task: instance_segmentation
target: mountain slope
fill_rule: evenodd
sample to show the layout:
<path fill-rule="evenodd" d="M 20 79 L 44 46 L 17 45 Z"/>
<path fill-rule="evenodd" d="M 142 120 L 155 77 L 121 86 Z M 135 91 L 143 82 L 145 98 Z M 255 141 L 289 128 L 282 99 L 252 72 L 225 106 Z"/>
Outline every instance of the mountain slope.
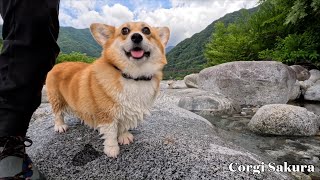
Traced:
<path fill-rule="evenodd" d="M 72 27 L 61 27 L 59 36 L 58 41 L 59 47 L 60 45 L 61 52 L 65 53 L 69 53 L 73 51 L 78 52 L 85 53 L 89 56 L 97 57 L 100 56 L 102 48 L 100 46 L 93 38 L 89 30 L 90 29 L 76 29 Z"/>
<path fill-rule="evenodd" d="M 72 51 L 77 52 L 85 53 L 89 56 L 97 57 L 100 56 L 102 48 L 96 42 L 93 38 L 89 30 L 90 29 L 76 29 L 72 27 L 60 27 L 60 29 L 58 41 L 59 47 L 60 45 L 61 52 L 66 53 L 71 53 Z M 2 26 L 0 26 L 0 33 L 2 33 Z"/>
<path fill-rule="evenodd" d="M 167 46 L 165 49 L 166 53 L 168 53 L 176 46 Z"/>
<path fill-rule="evenodd" d="M 242 11 L 243 10 L 239 10 L 232 13 L 227 14 L 221 18 L 213 22 L 200 32 L 195 34 L 191 37 L 184 40 L 175 46 L 171 51 L 167 53 L 167 57 L 168 63 L 165 68 L 165 78 L 174 78 L 178 77 L 180 78 L 184 76 L 193 72 L 198 72 L 203 68 L 206 63 L 206 60 L 204 56 L 204 48 L 208 41 L 210 41 L 212 33 L 214 32 L 214 24 L 220 20 L 226 24 L 234 22 L 241 17 Z M 256 12 L 258 7 L 247 10 L 251 13 Z"/>

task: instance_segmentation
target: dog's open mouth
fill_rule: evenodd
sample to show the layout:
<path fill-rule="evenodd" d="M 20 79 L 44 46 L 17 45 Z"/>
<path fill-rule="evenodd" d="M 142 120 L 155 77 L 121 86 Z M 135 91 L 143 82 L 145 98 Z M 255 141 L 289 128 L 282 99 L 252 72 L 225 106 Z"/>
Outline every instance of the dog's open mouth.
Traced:
<path fill-rule="evenodd" d="M 139 47 L 136 47 L 132 49 L 129 52 L 125 51 L 125 52 L 128 57 L 133 57 L 135 59 L 140 59 L 144 57 L 148 57 L 150 56 L 150 52 L 147 52 L 143 50 L 143 49 Z"/>

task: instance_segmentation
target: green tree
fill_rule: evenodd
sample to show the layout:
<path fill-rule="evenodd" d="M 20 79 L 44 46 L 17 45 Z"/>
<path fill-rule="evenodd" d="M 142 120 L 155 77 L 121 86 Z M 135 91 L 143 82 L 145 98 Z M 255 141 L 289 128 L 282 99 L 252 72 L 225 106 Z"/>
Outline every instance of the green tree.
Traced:
<path fill-rule="evenodd" d="M 252 38 L 253 36 L 251 28 L 249 25 L 250 14 L 246 10 L 242 10 L 242 14 L 241 18 L 236 21 L 235 23 L 231 23 L 227 25 L 221 22 L 217 22 L 215 25 L 215 32 L 213 33 L 211 41 L 206 45 L 204 54 L 208 61 L 207 65 L 210 66 L 233 61 L 246 61 L 255 59 L 258 54 L 254 52 L 255 48 L 253 47 Z"/>
<path fill-rule="evenodd" d="M 87 56 L 85 53 L 73 52 L 72 52 L 69 54 L 60 53 L 57 59 L 57 64 L 63 62 L 80 62 L 91 63 L 97 58 Z"/>
<path fill-rule="evenodd" d="M 259 57 L 262 59 L 271 59 L 283 62 L 288 64 L 303 63 L 308 62 L 319 66 L 320 55 L 319 57 L 320 49 L 319 37 L 320 35 L 319 31 L 320 27 L 320 15 L 319 11 L 320 7 L 320 0 L 294 0 L 296 1 L 288 0 L 283 1 L 279 0 L 270 0 L 275 6 L 275 7 L 283 9 L 283 27 L 286 28 L 286 32 L 285 36 L 279 36 L 276 38 L 275 47 L 268 47 L 260 52 L 259 53 Z"/>
<path fill-rule="evenodd" d="M 205 51 L 205 57 L 209 60 L 208 65 L 210 66 L 227 62 L 236 61 L 250 60 L 252 54 L 251 49 L 252 49 L 250 36 L 246 33 L 247 29 L 240 27 L 241 25 L 233 23 L 226 26 L 221 22 L 215 23 L 215 32 L 212 37 L 212 41 L 207 44 Z"/>
<path fill-rule="evenodd" d="M 311 62 L 315 64 L 319 64 L 320 56 L 319 57 L 320 49 L 320 0 L 264 0 L 260 2 L 259 10 L 248 18 L 244 16 L 242 21 L 238 21 L 225 27 L 223 24 L 216 24 L 217 30 L 212 37 L 212 41 L 207 44 L 205 54 L 209 65 L 213 65 L 231 61 L 246 60 L 261 60 L 265 59 L 277 60 L 288 64 L 292 64 L 300 62 Z"/>

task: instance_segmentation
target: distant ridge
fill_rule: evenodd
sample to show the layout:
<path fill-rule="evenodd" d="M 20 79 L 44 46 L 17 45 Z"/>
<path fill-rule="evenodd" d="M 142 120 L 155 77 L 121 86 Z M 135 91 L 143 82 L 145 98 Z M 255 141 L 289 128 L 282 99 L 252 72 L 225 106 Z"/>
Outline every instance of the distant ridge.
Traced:
<path fill-rule="evenodd" d="M 234 22 L 241 17 L 243 9 L 242 10 L 236 11 L 232 13 L 227 14 L 221 18 L 214 21 L 203 30 L 200 32 L 195 34 L 191 37 L 184 40 L 177 44 L 171 51 L 167 53 L 167 57 L 168 63 L 165 68 L 165 78 L 169 78 L 182 77 L 193 72 L 197 72 L 204 68 L 205 63 L 206 65 L 206 60 L 204 56 L 204 52 L 205 44 L 210 41 L 212 33 L 214 32 L 214 24 L 219 21 L 221 21 L 227 24 Z M 255 12 L 258 10 L 258 6 L 254 8 L 248 10 L 250 14 Z"/>

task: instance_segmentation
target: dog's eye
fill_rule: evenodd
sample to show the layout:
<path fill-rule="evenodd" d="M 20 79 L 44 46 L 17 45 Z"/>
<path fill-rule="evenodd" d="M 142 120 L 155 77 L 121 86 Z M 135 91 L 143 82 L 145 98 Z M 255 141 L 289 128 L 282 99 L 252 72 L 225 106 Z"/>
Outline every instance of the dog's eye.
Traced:
<path fill-rule="evenodd" d="M 148 27 L 144 27 L 142 30 L 142 33 L 148 35 L 151 33 L 149 28 Z"/>
<path fill-rule="evenodd" d="M 126 35 L 130 33 L 130 29 L 126 27 L 124 27 L 123 29 L 122 27 L 121 33 L 124 35 Z"/>

